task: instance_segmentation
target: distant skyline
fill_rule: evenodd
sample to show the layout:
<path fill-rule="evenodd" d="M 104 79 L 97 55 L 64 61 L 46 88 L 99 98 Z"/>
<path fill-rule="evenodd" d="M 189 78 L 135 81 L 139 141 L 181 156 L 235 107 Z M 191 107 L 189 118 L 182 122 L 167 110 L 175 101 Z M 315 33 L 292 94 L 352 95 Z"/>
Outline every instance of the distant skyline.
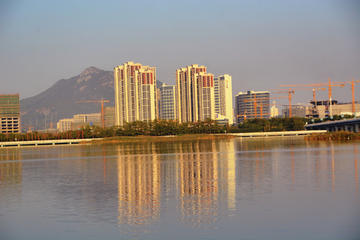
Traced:
<path fill-rule="evenodd" d="M 231 74 L 233 83 L 233 97 L 240 92 L 276 89 L 278 84 L 307 84 L 325 82 L 329 79 L 337 82 L 341 81 L 360 80 L 360 1 L 306 1 L 164 1 L 97 1 L 36 0 L 32 1 L 0 1 L 0 94 L 11 93 L 20 93 L 20 99 L 34 96 L 49 88 L 59 80 L 74 77 L 90 66 L 110 71 L 129 60 L 156 68 L 158 80 L 167 84 L 175 85 L 175 70 L 193 64 L 203 65 L 216 77 L 223 74 Z M 342 88 L 333 88 L 333 99 L 341 101 L 351 101 L 350 84 Z M 297 91 L 293 96 L 292 103 L 307 103 L 312 97 L 312 91 Z M 355 85 L 355 98 L 360 101 L 360 82 Z M 327 99 L 327 91 L 317 91 L 317 99 Z M 276 102 L 286 104 L 286 99 L 276 99 Z"/>

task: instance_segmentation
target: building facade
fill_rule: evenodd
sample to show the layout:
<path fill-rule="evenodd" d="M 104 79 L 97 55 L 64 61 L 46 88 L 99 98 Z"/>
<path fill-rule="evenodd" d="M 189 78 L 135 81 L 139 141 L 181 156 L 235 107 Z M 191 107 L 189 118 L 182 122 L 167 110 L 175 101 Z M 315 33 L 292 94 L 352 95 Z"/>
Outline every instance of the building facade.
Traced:
<path fill-rule="evenodd" d="M 109 107 L 105 107 L 105 127 L 110 127 L 115 125 L 115 107 L 113 106 Z"/>
<path fill-rule="evenodd" d="M 177 118 L 180 122 L 190 122 L 203 121 L 208 118 L 213 119 L 215 118 L 214 84 L 214 79 L 213 74 L 206 73 L 206 67 L 202 66 L 198 66 L 198 64 L 193 64 L 193 65 L 182 68 L 176 70 L 176 85 L 175 90 Z"/>
<path fill-rule="evenodd" d="M 309 114 L 310 106 L 302 105 L 291 105 L 291 116 L 293 117 L 297 117 L 304 118 L 308 116 Z M 290 117 L 290 110 L 289 105 L 284 105 L 284 109 L 282 110 L 282 114 L 284 118 L 286 117 Z"/>
<path fill-rule="evenodd" d="M 355 100 L 354 105 L 350 102 L 341 103 L 336 100 L 332 100 L 330 105 L 330 100 L 317 100 L 315 101 L 311 100 L 309 109 L 306 115 L 307 118 L 326 118 L 330 116 L 337 115 L 344 115 L 348 114 L 351 115 L 360 116 L 360 102 L 356 101 Z M 354 113 L 353 110 L 353 106 L 354 108 Z"/>
<path fill-rule="evenodd" d="M 259 92 L 251 91 L 245 92 L 247 93 L 239 92 L 235 97 L 235 105 L 236 123 L 243 123 L 246 115 L 246 119 L 261 118 L 269 119 L 270 109 L 269 99 L 270 97 L 270 91 L 257 91 Z"/>
<path fill-rule="evenodd" d="M 279 110 L 280 109 L 276 108 L 276 104 L 274 100 L 273 102 L 273 106 L 271 106 L 271 111 L 270 109 L 271 113 L 270 115 L 271 119 L 273 117 L 278 117 L 279 115 Z"/>
<path fill-rule="evenodd" d="M 115 103 L 115 125 L 122 125 L 126 122 L 130 122 L 138 120 L 143 121 L 156 119 L 157 115 L 156 92 L 156 67 L 143 66 L 139 63 L 127 62 L 121 66 L 115 67 L 114 72 Z"/>
<path fill-rule="evenodd" d="M 215 109 L 216 119 L 227 119 L 229 124 L 231 125 L 233 124 L 234 114 L 233 108 L 232 89 L 232 77 L 227 74 L 214 78 L 214 93 Z"/>
<path fill-rule="evenodd" d="M 0 96 L 0 133 L 21 133 L 20 113 L 19 94 L 4 94 Z"/>
<path fill-rule="evenodd" d="M 101 113 L 92 113 L 90 114 L 78 114 L 73 116 L 73 122 L 76 123 L 81 123 L 88 122 L 86 123 L 97 122 L 101 122 Z"/>
<path fill-rule="evenodd" d="M 73 118 L 69 118 L 67 119 L 60 119 L 58 123 L 57 124 L 57 128 L 59 132 L 65 132 L 71 130 L 72 130 L 72 128 Z"/>
<path fill-rule="evenodd" d="M 175 89 L 175 85 L 169 85 L 163 84 L 161 88 L 159 89 L 160 95 L 159 100 L 160 98 L 160 105 L 159 103 L 160 113 L 160 117 L 161 119 L 170 120 L 175 120 L 177 119 L 176 114 L 176 108 Z"/>

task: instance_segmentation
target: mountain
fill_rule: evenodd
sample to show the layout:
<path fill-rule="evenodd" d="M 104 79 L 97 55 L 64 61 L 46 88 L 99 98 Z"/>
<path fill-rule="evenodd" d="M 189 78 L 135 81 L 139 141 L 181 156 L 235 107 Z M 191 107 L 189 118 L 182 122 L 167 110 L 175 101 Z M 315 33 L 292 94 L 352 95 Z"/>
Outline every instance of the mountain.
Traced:
<path fill-rule="evenodd" d="M 22 127 L 26 128 L 30 125 L 36 130 L 44 129 L 46 124 L 49 129 L 51 122 L 54 124 L 53 128 L 56 128 L 56 124 L 60 119 L 67 118 L 71 118 L 76 114 L 100 113 L 101 109 L 101 103 L 74 103 L 77 101 L 102 101 L 100 99 L 109 100 L 109 103 L 104 103 L 104 107 L 115 105 L 114 98 L 114 75 L 113 71 L 107 71 L 99 69 L 95 67 L 89 67 L 83 71 L 80 75 L 67 79 L 62 79 L 56 82 L 53 86 L 36 96 L 20 100 L 20 106 Z M 163 84 L 159 81 L 156 82 L 158 87 Z"/>

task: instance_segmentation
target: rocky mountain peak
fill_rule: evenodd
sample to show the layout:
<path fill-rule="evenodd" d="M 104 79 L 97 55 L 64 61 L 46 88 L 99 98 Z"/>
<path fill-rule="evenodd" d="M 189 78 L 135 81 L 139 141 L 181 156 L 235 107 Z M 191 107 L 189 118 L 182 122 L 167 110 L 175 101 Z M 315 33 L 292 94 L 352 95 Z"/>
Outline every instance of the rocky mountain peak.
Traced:
<path fill-rule="evenodd" d="M 91 74 L 97 74 L 101 72 L 102 70 L 99 69 L 95 67 L 90 67 L 86 69 L 82 72 L 77 80 L 77 83 L 81 83 L 82 81 L 86 81 L 85 82 L 92 78 Z"/>

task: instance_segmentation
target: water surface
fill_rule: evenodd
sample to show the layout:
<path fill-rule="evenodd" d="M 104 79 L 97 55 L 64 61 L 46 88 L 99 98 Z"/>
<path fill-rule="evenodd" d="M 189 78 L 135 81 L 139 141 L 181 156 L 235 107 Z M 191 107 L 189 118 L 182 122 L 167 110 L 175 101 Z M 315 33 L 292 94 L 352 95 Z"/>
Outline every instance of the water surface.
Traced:
<path fill-rule="evenodd" d="M 359 141 L 323 141 L 305 142 L 301 136 L 272 138 L 207 140 L 198 140 L 171 142 L 106 144 L 0 148 L 0 239 L 359 239 L 360 233 L 359 164 Z"/>

